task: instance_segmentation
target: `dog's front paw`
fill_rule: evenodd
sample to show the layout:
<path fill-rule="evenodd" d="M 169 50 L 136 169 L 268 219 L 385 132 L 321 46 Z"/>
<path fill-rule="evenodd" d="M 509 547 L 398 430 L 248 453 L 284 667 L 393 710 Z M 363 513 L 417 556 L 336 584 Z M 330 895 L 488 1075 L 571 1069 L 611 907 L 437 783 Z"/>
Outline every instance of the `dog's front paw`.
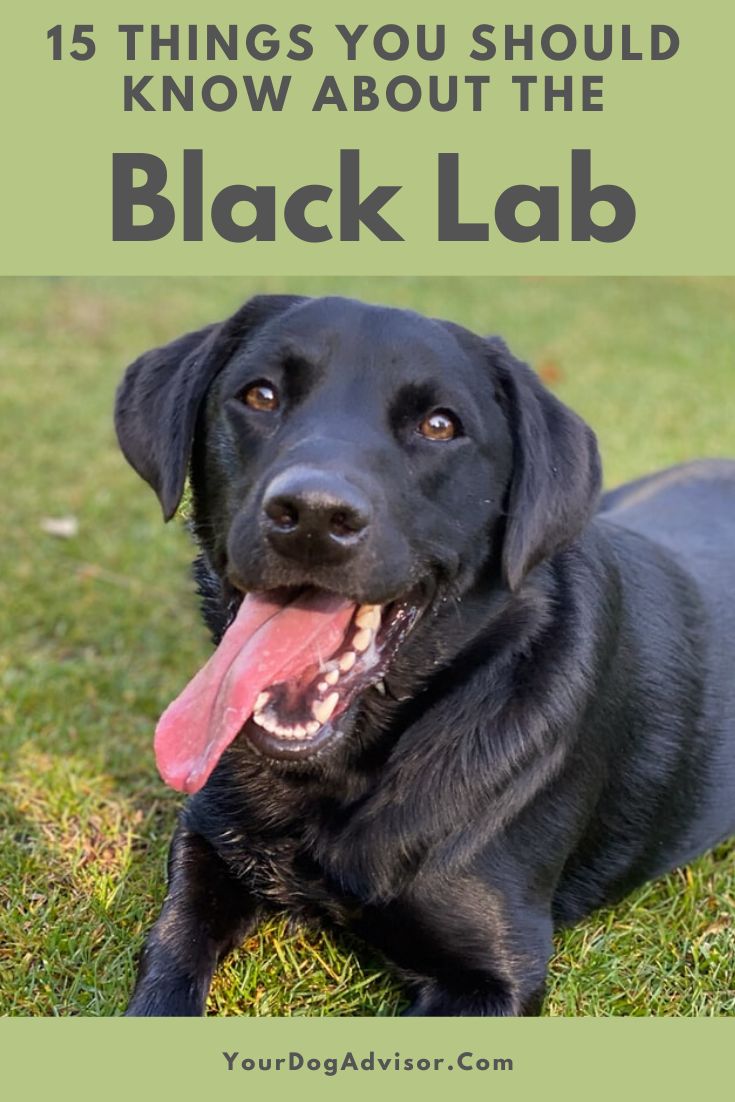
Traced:
<path fill-rule="evenodd" d="M 200 1017 L 206 1012 L 206 991 L 202 994 L 202 984 L 185 977 L 165 977 L 154 983 L 147 977 L 143 981 L 138 983 L 124 1015 L 128 1017 Z"/>
<path fill-rule="evenodd" d="M 432 983 L 422 988 L 408 1008 L 403 1012 L 403 1016 L 484 1017 L 537 1016 L 540 1012 L 544 995 L 543 990 L 530 993 L 525 998 L 502 988 L 502 984 L 490 985 L 484 990 L 450 991 Z"/>

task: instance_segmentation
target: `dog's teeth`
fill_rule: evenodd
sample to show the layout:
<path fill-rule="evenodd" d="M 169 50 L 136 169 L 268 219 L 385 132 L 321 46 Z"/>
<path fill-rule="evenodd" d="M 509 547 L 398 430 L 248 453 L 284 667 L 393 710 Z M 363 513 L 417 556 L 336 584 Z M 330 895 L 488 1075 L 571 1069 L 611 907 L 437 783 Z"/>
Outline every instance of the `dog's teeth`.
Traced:
<path fill-rule="evenodd" d="M 372 630 L 376 630 L 380 624 L 381 618 L 381 606 L 377 605 L 362 605 L 355 616 L 355 623 L 358 628 L 363 628 Z"/>
<path fill-rule="evenodd" d="M 271 694 L 268 692 L 261 692 L 256 700 L 254 710 L 256 712 L 261 712 L 265 707 L 270 699 Z"/>
<path fill-rule="evenodd" d="M 354 651 L 347 651 L 339 658 L 339 669 L 343 672 L 348 672 L 354 665 L 356 661 L 356 655 Z"/>
<path fill-rule="evenodd" d="M 339 700 L 339 694 L 335 691 L 323 701 L 315 701 L 312 705 L 312 714 L 318 722 L 320 726 L 325 724 L 329 720 L 335 709 Z"/>
<path fill-rule="evenodd" d="M 337 682 L 339 680 L 340 672 L 338 668 L 333 668 L 324 675 L 324 679 L 317 683 L 317 689 L 319 693 L 323 694 L 328 690 L 329 686 L 334 686 Z"/>
<path fill-rule="evenodd" d="M 293 739 L 301 737 L 305 734 L 305 728 L 299 725 L 292 726 L 280 725 L 276 725 L 275 729 L 273 733 L 277 734 L 280 738 Z"/>
<path fill-rule="evenodd" d="M 385 682 L 382 680 L 375 684 L 375 689 L 382 695 L 386 695 L 386 687 Z"/>
<path fill-rule="evenodd" d="M 355 650 L 359 652 L 363 652 L 367 650 L 371 643 L 373 638 L 373 634 L 372 630 L 368 628 L 364 628 L 357 632 L 352 641 L 352 644 Z"/>
<path fill-rule="evenodd" d="M 315 734 L 321 724 L 312 720 L 305 724 L 297 724 L 290 726 L 279 723 L 273 716 L 260 713 L 253 716 L 253 721 L 270 733 L 284 739 L 303 739 L 309 734 Z"/>

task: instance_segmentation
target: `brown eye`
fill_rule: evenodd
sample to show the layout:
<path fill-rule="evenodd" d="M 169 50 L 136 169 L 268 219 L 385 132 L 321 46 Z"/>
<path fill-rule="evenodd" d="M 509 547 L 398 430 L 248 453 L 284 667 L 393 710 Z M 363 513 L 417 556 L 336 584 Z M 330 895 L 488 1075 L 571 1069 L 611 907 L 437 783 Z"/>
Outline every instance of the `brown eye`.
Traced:
<path fill-rule="evenodd" d="M 277 410 L 280 404 L 277 391 L 271 384 L 265 381 L 259 381 L 252 384 L 242 392 L 241 400 L 252 409 L 264 412 L 271 412 Z"/>
<path fill-rule="evenodd" d="M 448 411 L 439 409 L 434 411 L 422 420 L 418 426 L 418 432 L 427 439 L 438 441 L 447 441 L 453 439 L 460 431 L 460 424 L 454 415 Z"/>

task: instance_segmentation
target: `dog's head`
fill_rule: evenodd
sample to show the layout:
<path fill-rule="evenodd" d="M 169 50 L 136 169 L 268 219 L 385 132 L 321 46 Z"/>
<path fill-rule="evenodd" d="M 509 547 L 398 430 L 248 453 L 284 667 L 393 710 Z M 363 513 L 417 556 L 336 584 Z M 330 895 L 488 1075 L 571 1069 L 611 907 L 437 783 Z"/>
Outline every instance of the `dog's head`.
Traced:
<path fill-rule="evenodd" d="M 215 656 L 163 718 L 157 734 L 158 765 L 171 784 L 192 792 L 203 784 L 222 752 L 243 727 L 257 750 L 270 757 L 305 760 L 328 747 L 346 727 L 359 694 L 380 681 L 417 621 L 447 588 L 460 596 L 484 577 L 515 593 L 533 567 L 577 538 L 594 509 L 601 476 L 594 434 L 495 339 L 484 340 L 451 323 L 344 299 L 265 296 L 253 299 L 231 318 L 147 353 L 130 366 L 117 394 L 116 425 L 121 447 L 133 467 L 155 489 L 167 520 L 176 512 L 190 468 L 196 530 L 212 567 L 234 594 L 246 594 Z"/>

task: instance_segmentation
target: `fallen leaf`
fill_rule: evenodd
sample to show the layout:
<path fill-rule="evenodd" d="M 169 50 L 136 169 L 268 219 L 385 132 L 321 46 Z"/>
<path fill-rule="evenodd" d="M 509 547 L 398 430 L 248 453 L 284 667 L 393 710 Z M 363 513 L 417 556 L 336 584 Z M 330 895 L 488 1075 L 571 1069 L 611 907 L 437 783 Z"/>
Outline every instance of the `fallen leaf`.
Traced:
<path fill-rule="evenodd" d="M 537 368 L 537 373 L 545 384 L 552 386 L 561 382 L 564 380 L 564 374 L 558 362 L 550 358 L 541 361 Z"/>

